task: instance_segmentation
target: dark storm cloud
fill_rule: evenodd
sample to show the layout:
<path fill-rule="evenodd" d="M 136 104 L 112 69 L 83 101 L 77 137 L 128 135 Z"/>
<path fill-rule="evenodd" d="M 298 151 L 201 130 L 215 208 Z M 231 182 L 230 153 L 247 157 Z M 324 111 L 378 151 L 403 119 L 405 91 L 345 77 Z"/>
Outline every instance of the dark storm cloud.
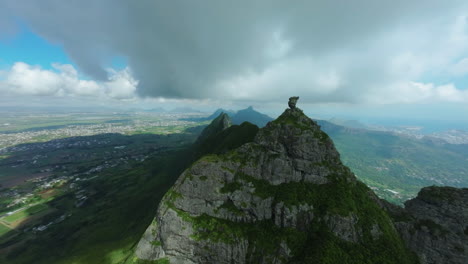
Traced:
<path fill-rule="evenodd" d="M 62 45 L 67 53 L 83 72 L 98 80 L 106 80 L 107 72 L 103 67 L 108 64 L 113 56 L 124 56 L 139 83 L 137 91 L 141 96 L 175 98 L 206 98 L 252 100 L 274 100 L 293 93 L 301 94 L 308 102 L 357 102 L 365 100 L 379 100 L 380 96 L 400 91 L 411 92 L 414 87 L 407 83 L 418 78 L 438 61 L 438 57 L 427 59 L 427 54 L 447 55 L 445 50 L 441 51 L 436 47 L 445 44 L 444 40 L 434 40 L 434 34 L 441 38 L 448 36 L 447 30 L 466 9 L 462 1 L 379 1 L 371 0 L 339 1 L 222 1 L 218 0 L 192 1 L 173 0 L 169 1 L 75 0 L 23 0 L 4 0 L 4 9 L 25 21 L 34 31 L 52 42 Z M 457 53 L 450 58 L 463 55 L 466 50 L 457 46 Z M 435 42 L 435 47 L 420 42 L 419 38 Z"/>

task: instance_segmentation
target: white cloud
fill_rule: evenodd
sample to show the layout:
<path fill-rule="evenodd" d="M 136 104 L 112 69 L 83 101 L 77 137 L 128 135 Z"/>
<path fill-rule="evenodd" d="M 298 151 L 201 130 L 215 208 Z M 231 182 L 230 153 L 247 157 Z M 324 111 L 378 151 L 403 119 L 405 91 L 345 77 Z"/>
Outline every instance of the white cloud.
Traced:
<path fill-rule="evenodd" d="M 106 91 L 109 96 L 116 99 L 131 99 L 135 98 L 135 94 L 138 83 L 138 81 L 134 79 L 131 73 L 129 68 L 124 69 L 124 70 L 117 72 L 113 70 L 109 70 L 111 73 L 111 75 L 108 82 L 105 83 Z"/>
<path fill-rule="evenodd" d="M 468 74 L 468 58 L 464 58 L 453 64 L 451 68 L 450 66 L 449 72 L 456 76 L 462 76 Z"/>
<path fill-rule="evenodd" d="M 17 62 L 8 70 L 4 70 L 2 75 L 3 77 L 0 81 L 0 91 L 8 94 L 27 95 L 46 96 L 65 97 L 69 96 L 76 97 L 96 97 L 104 99 L 131 99 L 136 97 L 135 91 L 138 83 L 133 77 L 129 68 L 119 71 L 109 69 L 109 80 L 101 82 L 90 80 L 81 79 L 76 69 L 72 65 L 52 63 L 53 70 L 48 70 L 22 62 Z"/>
<path fill-rule="evenodd" d="M 403 83 L 394 83 L 380 90 L 377 90 L 366 95 L 366 99 L 369 103 L 384 104 L 394 104 L 403 103 L 407 104 L 420 103 L 429 103 L 452 102 L 468 102 L 468 90 L 462 90 L 458 89 L 452 84 L 436 85 L 432 83 L 411 82 Z"/>
<path fill-rule="evenodd" d="M 143 96 L 200 100 L 206 98 L 221 100 L 277 102 L 292 94 L 301 96 L 302 102 L 317 103 L 365 103 L 466 102 L 466 92 L 459 87 L 434 82 L 468 75 L 468 2 L 461 0 L 445 1 L 433 0 L 409 1 L 405 0 L 385 1 L 365 0 L 343 1 L 311 1 L 299 0 L 292 3 L 278 0 L 228 1 L 137 1 L 130 3 L 120 0 L 82 1 L 30 0 L 5 0 L 3 9 L 26 22 L 32 30 L 51 42 L 60 44 L 81 71 L 99 81 L 87 81 L 78 78 L 76 71 L 59 66 L 58 73 L 35 69 L 30 78 L 41 80 L 33 83 L 20 80 L 16 82 L 17 92 L 32 94 L 66 94 L 80 96 L 99 94 L 119 99 L 132 99 L 135 93 Z M 135 77 L 125 70 L 118 73 L 106 70 L 103 62 L 114 55 L 125 56 Z"/>
<path fill-rule="evenodd" d="M 218 90 L 230 97 L 236 100 L 242 100 L 255 99 L 259 101 L 273 101 L 277 98 L 286 98 L 292 94 L 297 94 L 311 101 L 315 100 L 309 96 L 311 95 L 322 98 L 333 93 L 340 86 L 340 78 L 336 71 L 332 68 L 325 68 L 321 69 L 319 65 L 309 58 L 295 58 L 297 59 L 284 60 L 272 65 L 263 71 L 256 72 L 251 70 L 251 72 L 232 79 L 223 81 L 218 84 Z"/>

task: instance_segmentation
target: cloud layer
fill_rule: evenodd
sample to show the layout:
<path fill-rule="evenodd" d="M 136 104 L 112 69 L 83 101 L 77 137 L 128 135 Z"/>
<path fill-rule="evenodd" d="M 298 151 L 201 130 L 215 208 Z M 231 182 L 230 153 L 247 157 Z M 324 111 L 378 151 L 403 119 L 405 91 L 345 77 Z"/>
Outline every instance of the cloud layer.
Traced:
<path fill-rule="evenodd" d="M 18 62 L 13 65 L 11 69 L 3 72 L 0 82 L 0 91 L 7 94 L 47 96 L 54 96 L 63 97 L 67 96 L 90 97 L 99 97 L 103 99 L 113 99 L 126 100 L 135 98 L 135 92 L 138 81 L 134 80 L 128 68 L 120 71 L 109 70 L 109 79 L 105 81 L 84 80 L 79 78 L 77 70 L 72 65 L 54 64 L 52 66 L 54 70 L 47 70 L 43 69 L 39 66 L 33 66 L 22 62 Z"/>
<path fill-rule="evenodd" d="M 292 94 L 300 95 L 305 102 L 370 103 L 404 103 L 446 101 L 468 101 L 467 92 L 449 81 L 438 83 L 437 79 L 459 78 L 468 75 L 468 26 L 466 1 L 440 1 L 436 0 L 412 1 L 382 1 L 366 0 L 344 1 L 282 1 L 276 0 L 234 1 L 221 0 L 189 1 L 175 0 L 167 1 L 82 0 L 78 1 L 42 0 L 4 0 L 0 9 L 22 19 L 36 32 L 50 41 L 61 45 L 81 71 L 91 77 L 94 81 L 79 80 L 75 69 L 62 65 L 56 67 L 58 73 L 46 71 L 23 64 L 16 64 L 9 74 L 9 86 L 16 87 L 17 91 L 38 94 L 51 93 L 60 94 L 65 90 L 74 95 L 91 94 L 98 90 L 114 98 L 128 98 L 130 90 L 135 88 L 138 95 L 145 97 L 155 97 L 201 99 L 205 98 L 246 101 L 279 101 Z M 122 56 L 126 58 L 134 76 L 127 70 L 120 72 L 110 72 L 105 68 L 113 56 Z M 28 74 L 26 80 L 13 79 L 19 72 Z M 27 78 L 42 79 L 32 83 Z"/>

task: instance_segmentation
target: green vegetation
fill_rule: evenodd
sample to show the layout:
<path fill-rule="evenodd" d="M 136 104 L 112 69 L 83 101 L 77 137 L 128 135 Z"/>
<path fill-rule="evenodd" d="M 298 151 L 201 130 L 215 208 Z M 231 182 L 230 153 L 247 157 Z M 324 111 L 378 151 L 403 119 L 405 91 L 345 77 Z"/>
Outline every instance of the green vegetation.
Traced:
<path fill-rule="evenodd" d="M 210 135 L 206 137 L 204 141 L 198 142 L 195 146 L 198 155 L 203 155 L 207 154 L 212 153 L 216 154 L 223 153 L 241 146 L 242 145 L 253 140 L 259 129 L 258 127 L 248 122 L 245 122 L 240 125 L 234 125 L 224 130 L 215 132 L 215 130 L 212 131 Z M 206 128 L 210 129 L 211 127 Z"/>
<path fill-rule="evenodd" d="M 51 207 L 68 210 L 74 216 L 54 226 L 36 238 L 27 242 L 10 253 L 7 257 L 8 263 L 118 263 L 133 253 L 133 248 L 152 219 L 159 200 L 176 179 L 182 168 L 179 162 L 180 152 L 174 152 L 153 159 L 124 171 L 116 169 L 107 171 L 93 181 L 87 183 L 87 189 L 96 194 L 91 196 L 88 205 L 80 208 L 73 208 L 73 196 L 65 195 L 48 203 Z M 54 248 L 55 253 L 51 255 L 50 248 Z"/>
<path fill-rule="evenodd" d="M 33 166 L 51 166 L 48 164 L 61 164 L 61 170 L 56 172 L 57 176 L 75 171 L 82 174 L 107 160 L 111 162 L 123 159 L 118 166 L 111 166 L 88 176 L 81 176 L 81 181 L 74 181 L 75 188 L 70 188 L 70 183 L 63 185 L 57 185 L 48 191 L 35 192 L 24 204 L 41 203 L 30 208 L 11 215 L 6 219 L 12 221 L 31 215 L 39 215 L 51 208 L 51 213 L 37 219 L 28 226 L 46 225 L 64 215 L 66 219 L 49 226 L 46 230 L 34 233 L 30 231 L 13 235 L 15 231 L 3 230 L 0 242 L 0 249 L 14 245 L 11 249 L 0 256 L 0 262 L 13 264 L 32 263 L 50 263 L 103 264 L 120 263 L 133 258 L 133 249 L 154 216 L 158 204 L 163 195 L 173 184 L 182 171 L 195 159 L 185 143 L 193 141 L 194 135 L 170 135 L 166 136 L 148 135 L 126 136 L 111 134 L 80 138 L 83 142 L 96 140 L 109 143 L 81 147 L 57 149 L 38 148 L 23 153 L 19 152 L 4 160 L 8 164 L 8 159 L 32 160 L 29 157 L 47 152 L 47 159 L 43 161 L 39 160 Z M 80 207 L 75 206 L 77 199 L 72 190 L 85 190 L 86 202 Z M 127 159 L 133 155 L 140 155 L 144 153 L 148 158 L 144 161 Z M 33 191 L 25 189 L 20 185 L 14 189 L 27 192 Z M 4 199 L 0 201 L 6 205 L 12 201 Z M 123 145 L 127 147 L 117 149 L 113 147 Z M 70 157 L 64 162 L 64 157 Z"/>
<path fill-rule="evenodd" d="M 94 113 L 90 112 L 62 113 L 4 113 L 0 118 L 0 148 L 7 147 L 23 143 L 44 142 L 56 139 L 66 138 L 76 136 L 86 136 L 107 133 L 119 133 L 128 135 L 143 134 L 154 134 L 165 135 L 177 133 L 185 133 L 187 129 L 197 129 L 194 127 L 206 124 L 206 122 L 196 122 L 184 120 L 185 115 L 181 114 L 172 115 L 144 112 L 129 112 L 125 113 L 105 112 Z"/>
<path fill-rule="evenodd" d="M 288 207 L 304 204 L 314 205 L 314 223 L 309 224 L 310 232 L 301 232 L 286 228 L 280 228 L 270 221 L 263 221 L 252 223 L 241 223 L 204 215 L 197 217 L 183 216 L 191 222 L 197 231 L 193 238 L 208 240 L 215 242 L 236 243 L 241 239 L 247 239 L 253 244 L 256 251 L 262 254 L 274 254 L 279 248 L 281 241 L 285 241 L 295 254 L 295 261 L 302 263 L 417 263 L 417 259 L 405 247 L 401 239 L 394 229 L 390 217 L 369 197 L 370 189 L 364 184 L 358 181 L 349 181 L 347 176 L 330 176 L 330 183 L 321 185 L 299 182 L 284 183 L 279 185 L 272 185 L 267 182 L 239 172 L 236 176 L 236 181 L 246 181 L 252 183 L 255 188 L 254 194 L 262 198 L 273 197 L 275 203 L 283 202 Z M 331 214 L 344 217 L 354 215 L 358 218 L 357 230 L 363 234 L 363 240 L 358 243 L 347 242 L 335 236 L 324 222 L 317 220 Z M 372 226 L 377 226 L 381 232 L 380 237 L 374 237 L 371 232 Z M 243 212 L 232 204 L 228 204 L 221 206 L 237 212 Z M 227 186 L 225 191 L 236 189 Z"/>
<path fill-rule="evenodd" d="M 417 256 L 405 249 L 398 235 L 392 234 L 395 232 L 385 233 L 379 238 L 374 240 L 366 239 L 360 243 L 355 243 L 344 241 L 335 236 L 323 223 L 312 224 L 313 230 L 309 235 L 302 250 L 301 254 L 294 259 L 300 263 L 319 263 L 336 264 L 334 263 L 356 264 L 393 263 L 418 263 Z"/>
<path fill-rule="evenodd" d="M 200 180 L 205 181 L 209 178 L 206 176 L 200 176 L 200 178 L 199 176 Z"/>
<path fill-rule="evenodd" d="M 443 146 L 404 137 L 383 132 L 349 129 L 333 125 L 324 121 L 320 121 L 322 128 L 332 138 L 344 164 L 351 168 L 358 178 L 368 185 L 373 187 L 375 192 L 381 197 L 393 203 L 400 204 L 409 199 L 415 197 L 421 188 L 432 185 L 449 185 L 457 187 L 468 186 L 468 168 L 466 164 L 468 152 L 461 147 L 448 145 Z"/>
<path fill-rule="evenodd" d="M 165 258 L 161 259 L 152 261 L 146 260 L 135 259 L 130 261 L 126 261 L 123 263 L 121 264 L 170 264 L 168 258 Z"/>
<path fill-rule="evenodd" d="M 215 212 L 216 213 L 221 209 L 225 209 L 236 215 L 243 216 L 241 215 L 245 215 L 244 211 L 243 211 L 236 207 L 232 200 L 227 200 L 229 201 L 224 202 L 221 206 L 216 209 Z"/>
<path fill-rule="evenodd" d="M 299 115 L 294 115 L 289 112 L 285 112 L 272 122 L 274 123 L 272 124 L 285 124 L 298 128 L 302 130 L 309 130 L 310 128 L 310 126 L 306 125 L 301 122 L 298 122 L 298 118 L 301 117 L 305 117 L 302 113 Z"/>
<path fill-rule="evenodd" d="M 109 143 L 102 145 L 95 145 L 58 149 L 51 151 L 46 148 L 31 149 L 26 152 L 11 153 L 10 157 L 0 160 L 0 167 L 14 160 L 30 160 L 35 155 L 41 155 L 47 150 L 47 158 L 36 162 L 33 166 L 25 168 L 33 170 L 37 167 L 46 167 L 52 164 L 61 164 L 62 169 L 54 173 L 59 175 L 73 173 L 84 173 L 106 161 L 126 160 L 117 166 L 111 166 L 95 173 L 97 177 L 88 176 L 83 180 L 74 182 L 76 189 L 86 190 L 87 199 L 83 206 L 76 208 L 76 197 L 69 189 L 69 184 L 63 185 L 63 190 L 47 200 L 43 199 L 44 205 L 56 210 L 34 224 L 46 224 L 64 214 L 69 215 L 64 221 L 50 226 L 47 230 L 31 235 L 27 233 L 0 242 L 0 248 L 16 244 L 8 253 L 0 256 L 0 261 L 16 264 L 29 263 L 54 263 L 58 264 L 73 263 L 77 264 L 146 263 L 167 263 L 167 259 L 156 262 L 146 262 L 133 259 L 133 250 L 147 226 L 151 223 L 160 200 L 184 169 L 204 154 L 213 151 L 222 152 L 241 145 L 252 139 L 258 130 L 256 126 L 247 123 L 222 131 L 223 135 L 215 134 L 213 139 L 218 145 L 201 142 L 189 148 L 188 143 L 193 142 L 194 134 L 173 134 L 165 136 L 151 135 L 141 135 L 127 136 L 111 134 L 79 138 L 76 140 L 89 141 L 96 140 Z M 132 160 L 127 158 L 143 153 L 148 157 L 142 162 L 139 158 Z M 179 193 L 171 192 L 167 194 L 174 200 L 180 197 Z M 241 136 L 236 138 L 237 130 Z M 5 200 L 4 205 L 12 202 Z M 53 253 L 48 249 L 54 248 Z"/>
<path fill-rule="evenodd" d="M 11 232 L 11 229 L 0 223 L 0 237 L 9 232 L 10 230 Z"/>
<path fill-rule="evenodd" d="M 154 246 L 160 246 L 163 244 L 159 241 L 153 241 L 150 243 Z"/>
<path fill-rule="evenodd" d="M 37 194 L 27 200 L 25 204 L 40 203 L 5 218 L 6 221 L 15 221 L 52 209 L 51 213 L 38 220 L 34 225 L 46 224 L 63 215 L 70 215 L 64 221 L 50 226 L 47 230 L 33 234 L 16 232 L 0 224 L 0 248 L 14 247 L 0 257 L 0 262 L 15 264 L 30 263 L 74 263 L 78 264 L 147 263 L 168 264 L 168 259 L 153 261 L 136 260 L 133 256 L 133 251 L 142 234 L 151 222 L 163 194 L 167 191 L 167 207 L 175 210 L 183 219 L 192 223 L 195 229 L 194 239 L 216 242 L 237 243 L 243 239 L 249 240 L 250 262 L 255 263 L 266 255 L 273 255 L 280 250 L 281 243 L 286 243 L 291 250 L 297 263 L 416 263 L 415 257 L 406 250 L 400 238 L 393 228 L 389 216 L 375 204 L 369 195 L 370 189 L 362 182 L 350 180 L 349 170 L 337 171 L 330 178 L 330 183 L 322 185 L 295 182 L 272 185 L 266 181 L 226 168 L 235 174 L 235 179 L 219 190 L 224 194 L 239 190 L 247 181 L 255 187 L 254 194 L 262 199 L 273 197 L 273 204 L 281 202 L 290 207 L 306 204 L 313 205 L 314 221 L 306 232 L 276 226 L 271 220 L 249 223 L 240 223 L 205 215 L 195 217 L 175 208 L 174 201 L 183 195 L 169 189 L 183 170 L 202 155 L 213 153 L 202 158 L 206 161 L 215 162 L 226 159 L 243 159 L 241 163 L 256 162 L 229 151 L 253 140 L 258 131 L 258 127 L 249 123 L 243 123 L 223 130 L 210 133 L 206 140 L 198 142 L 189 149 L 188 145 L 195 137 L 181 134 L 164 136 L 147 135 L 138 133 L 171 133 L 182 131 L 185 126 L 168 126 L 164 128 L 146 128 L 130 132 L 139 135 L 129 136 L 110 134 L 85 139 L 96 138 L 110 140 L 110 145 L 73 148 L 47 151 L 47 158 L 38 159 L 34 166 L 12 167 L 12 160 L 30 160 L 34 155 L 43 154 L 44 150 L 8 153 L 0 157 L 1 181 L 10 175 L 30 174 L 40 169 L 49 169 L 51 164 L 62 166 L 60 171 L 54 171 L 54 177 L 76 173 L 84 173 L 106 161 L 118 160 L 143 153 L 146 159 L 127 160 L 118 166 L 107 168 L 91 175 L 98 177 L 74 182 L 78 189 L 86 189 L 88 198 L 82 207 L 77 207 L 75 194 L 70 191 L 70 183 L 52 187 L 55 191 L 51 197 L 45 198 Z M 330 133 L 343 157 L 344 163 L 350 166 L 364 182 L 380 189 L 378 193 L 394 202 L 400 202 L 409 197 L 428 181 L 422 174 L 428 172 L 422 165 L 425 161 L 442 156 L 430 146 L 393 136 L 372 133 L 363 135 L 337 131 Z M 357 226 L 364 239 L 358 243 L 350 243 L 338 238 L 323 220 L 329 214 L 339 217 L 355 217 L 358 221 Z M 452 170 L 460 169 L 462 152 L 447 149 L 442 160 L 437 160 L 429 165 L 432 175 L 440 172 L 440 166 L 453 166 Z M 244 202 L 239 209 L 231 200 L 218 207 L 241 216 L 249 205 Z M 275 121 L 295 125 L 305 129 L 294 120 L 284 116 Z M 314 134 L 322 143 L 329 140 L 328 135 L 318 130 Z M 430 223 L 419 223 L 438 232 L 442 231 Z M 372 227 L 378 227 L 381 233 L 379 238 L 372 234 Z M 400 192 L 401 198 L 386 192 L 386 188 Z M 1 198 L 0 205 L 11 204 L 11 199 Z M 28 182 L 20 188 L 33 188 L 34 184 Z M 187 174 L 187 180 L 193 180 L 193 175 Z M 208 176 L 200 176 L 200 180 L 205 181 Z M 153 245 L 158 246 L 162 242 L 154 241 Z M 316 165 L 332 166 L 324 163 Z M 464 167 L 461 173 L 468 172 Z"/>
<path fill-rule="evenodd" d="M 16 221 L 19 221 L 25 218 L 43 211 L 49 208 L 46 204 L 38 204 L 23 210 L 17 212 L 4 218 L 3 219 L 7 222 L 12 223 Z"/>
<path fill-rule="evenodd" d="M 240 188 L 244 185 L 243 184 L 237 181 L 233 181 L 235 182 L 231 182 L 224 185 L 220 190 L 221 193 L 231 193 L 237 190 L 242 189 Z"/>

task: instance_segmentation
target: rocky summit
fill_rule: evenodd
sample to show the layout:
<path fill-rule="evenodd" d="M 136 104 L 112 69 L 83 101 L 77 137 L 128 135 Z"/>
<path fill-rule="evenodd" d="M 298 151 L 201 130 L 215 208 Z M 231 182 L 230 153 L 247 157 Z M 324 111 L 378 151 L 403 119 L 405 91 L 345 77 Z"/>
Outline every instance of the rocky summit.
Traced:
<path fill-rule="evenodd" d="M 331 139 L 322 131 L 317 123 L 309 118 L 295 105 L 257 132 L 252 141 L 228 151 L 204 156 L 182 173 L 175 184 L 164 197 L 160 204 L 155 218 L 144 234 L 137 247 L 136 258 L 154 263 L 214 263 L 218 264 L 249 263 L 418 263 L 417 255 L 409 250 L 399 234 L 391 217 L 388 212 L 393 212 L 391 206 L 385 206 L 366 185 L 358 181 L 350 169 L 343 165 Z M 226 115 L 216 121 L 227 125 Z M 405 229 L 403 224 L 398 230 Z M 406 241 L 417 238 L 411 237 Z"/>

